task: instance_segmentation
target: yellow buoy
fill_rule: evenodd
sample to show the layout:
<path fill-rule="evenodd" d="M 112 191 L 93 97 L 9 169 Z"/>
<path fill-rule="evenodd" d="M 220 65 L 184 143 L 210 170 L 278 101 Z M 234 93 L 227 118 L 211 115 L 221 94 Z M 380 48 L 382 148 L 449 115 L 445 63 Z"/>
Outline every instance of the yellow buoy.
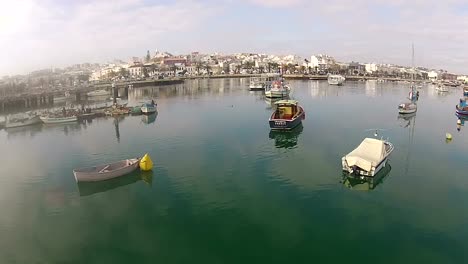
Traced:
<path fill-rule="evenodd" d="M 446 133 L 446 138 L 447 140 L 451 140 L 452 139 L 452 135 L 450 133 Z"/>
<path fill-rule="evenodd" d="M 152 170 L 153 166 L 153 163 L 149 155 L 146 153 L 141 159 L 139 165 L 141 170 L 144 171 L 148 171 Z"/>

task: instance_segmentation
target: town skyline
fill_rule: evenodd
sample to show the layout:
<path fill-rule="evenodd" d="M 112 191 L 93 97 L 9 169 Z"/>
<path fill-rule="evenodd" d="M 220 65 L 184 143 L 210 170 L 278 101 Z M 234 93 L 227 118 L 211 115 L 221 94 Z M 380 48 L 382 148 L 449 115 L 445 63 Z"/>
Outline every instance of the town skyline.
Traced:
<path fill-rule="evenodd" d="M 277 54 L 295 54 L 305 57 L 315 54 L 331 54 L 339 61 L 375 62 L 402 65 L 411 65 L 411 43 L 415 44 L 415 64 L 431 68 L 442 68 L 458 74 L 465 74 L 468 55 L 464 48 L 464 41 L 468 33 L 468 4 L 460 0 L 440 1 L 382 1 L 360 0 L 356 1 L 332 0 L 325 2 L 298 0 L 285 1 L 273 0 L 242 0 L 238 1 L 188 0 L 160 1 L 150 0 L 130 0 L 100 1 L 25 0 L 4 2 L 0 15 L 0 57 L 7 58 L 0 63 L 0 76 L 24 73 L 43 68 L 57 67 L 89 61 L 104 62 L 116 58 L 128 58 L 150 47 L 158 47 L 162 50 L 170 50 L 177 54 L 186 54 L 194 50 L 204 53 L 218 52 L 231 54 L 242 52 Z"/>

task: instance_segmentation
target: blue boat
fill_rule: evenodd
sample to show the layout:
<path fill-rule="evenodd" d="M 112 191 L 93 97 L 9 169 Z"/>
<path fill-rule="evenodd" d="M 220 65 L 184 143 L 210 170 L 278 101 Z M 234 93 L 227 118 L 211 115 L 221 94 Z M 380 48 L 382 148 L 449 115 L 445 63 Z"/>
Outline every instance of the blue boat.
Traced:
<path fill-rule="evenodd" d="M 303 119 L 305 119 L 305 113 L 303 108 L 298 105 L 298 101 L 294 100 L 282 100 L 275 102 L 276 110 L 272 114 L 269 120 L 269 125 L 272 130 L 290 130 L 301 124 Z"/>
<path fill-rule="evenodd" d="M 468 116 L 468 106 L 466 100 L 466 98 L 461 98 L 459 103 L 460 104 L 456 105 L 456 113 L 457 115 Z"/>

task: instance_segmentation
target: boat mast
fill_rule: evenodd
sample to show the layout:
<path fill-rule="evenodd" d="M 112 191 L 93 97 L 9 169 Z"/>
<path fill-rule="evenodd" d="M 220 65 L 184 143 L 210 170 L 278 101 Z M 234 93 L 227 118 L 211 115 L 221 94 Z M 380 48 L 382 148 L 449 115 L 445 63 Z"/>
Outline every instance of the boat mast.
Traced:
<path fill-rule="evenodd" d="M 412 43 L 412 67 L 411 82 L 413 86 L 414 84 L 414 70 L 415 72 L 414 63 L 414 43 Z"/>

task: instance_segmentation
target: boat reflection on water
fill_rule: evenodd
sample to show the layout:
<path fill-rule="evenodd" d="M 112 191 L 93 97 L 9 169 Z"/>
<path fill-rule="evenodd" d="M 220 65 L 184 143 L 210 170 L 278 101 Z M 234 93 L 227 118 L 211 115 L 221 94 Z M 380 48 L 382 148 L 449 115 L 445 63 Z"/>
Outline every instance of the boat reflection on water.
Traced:
<path fill-rule="evenodd" d="M 302 133 L 303 129 L 303 125 L 301 124 L 299 125 L 293 129 L 288 131 L 284 131 L 270 130 L 269 137 L 270 139 L 274 139 L 276 148 L 284 148 L 288 149 L 295 148 L 298 142 L 299 135 Z"/>
<path fill-rule="evenodd" d="M 410 125 L 412 121 L 416 115 L 416 111 L 415 113 L 405 114 L 398 114 L 398 120 L 402 120 L 404 123 L 405 124 L 401 127 L 407 128 L 406 127 L 410 126 Z"/>
<path fill-rule="evenodd" d="M 79 191 L 80 196 L 87 196 L 112 190 L 117 188 L 135 183 L 141 180 L 145 182 L 147 185 L 152 186 L 153 172 L 149 171 L 149 172 L 136 171 L 128 175 L 104 181 L 96 182 L 79 182 L 77 183 Z"/>
<path fill-rule="evenodd" d="M 465 121 L 467 121 L 468 119 L 468 117 L 467 116 L 459 115 L 456 114 L 457 120 L 457 131 L 461 131 L 461 127 L 465 125 Z"/>
<path fill-rule="evenodd" d="M 7 133 L 7 138 L 9 139 L 13 137 L 19 136 L 21 137 L 28 136 L 32 138 L 34 136 L 39 133 L 43 131 L 43 125 L 41 124 L 35 124 L 35 125 L 19 127 L 11 128 L 4 128 Z"/>
<path fill-rule="evenodd" d="M 155 122 L 158 114 L 157 110 L 155 113 L 148 115 L 142 115 L 142 122 L 146 124 L 151 124 Z"/>
<path fill-rule="evenodd" d="M 351 174 L 344 172 L 343 173 L 342 181 L 343 185 L 353 190 L 364 191 L 369 191 L 375 189 L 377 185 L 381 184 L 383 181 L 389 174 L 391 170 L 391 166 L 388 164 L 373 177 L 362 177 Z"/>

